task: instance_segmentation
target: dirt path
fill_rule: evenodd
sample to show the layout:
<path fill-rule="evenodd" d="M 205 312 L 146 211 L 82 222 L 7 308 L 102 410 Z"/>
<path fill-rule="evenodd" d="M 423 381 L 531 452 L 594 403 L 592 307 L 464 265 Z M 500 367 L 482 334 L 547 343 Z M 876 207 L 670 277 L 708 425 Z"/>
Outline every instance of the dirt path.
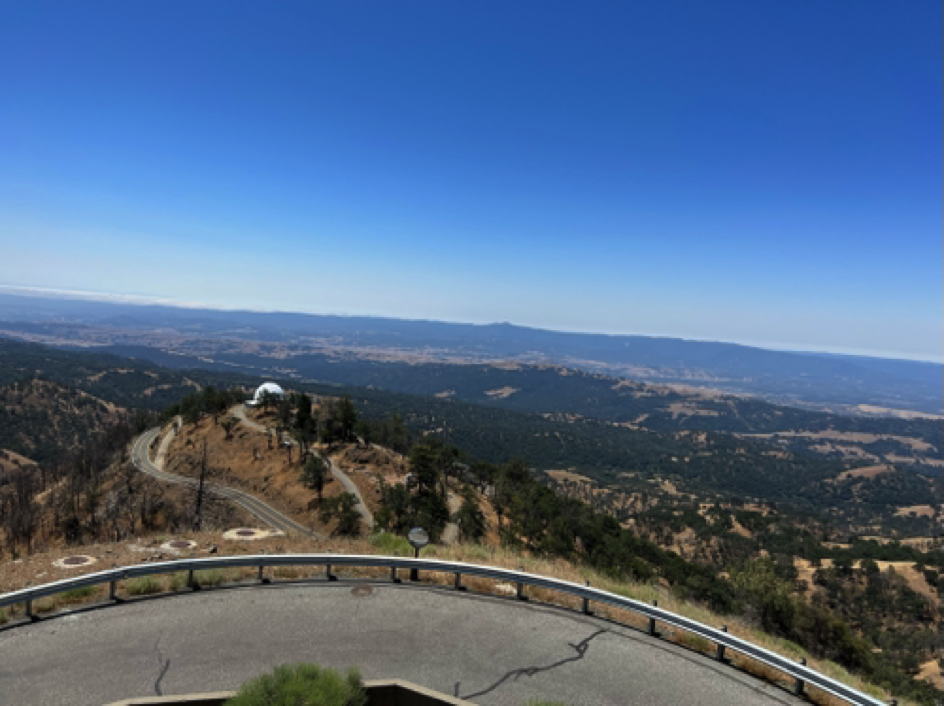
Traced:
<path fill-rule="evenodd" d="M 330 458 L 312 451 L 325 461 L 334 478 L 338 481 L 345 490 L 355 496 L 357 500 L 356 508 L 368 530 L 372 532 L 374 525 L 374 518 L 359 490 L 350 477 L 335 464 Z M 247 415 L 244 405 L 237 405 L 230 410 L 234 417 L 247 427 L 262 433 L 268 433 L 268 429 L 263 425 L 250 419 Z"/>
<path fill-rule="evenodd" d="M 177 415 L 172 422 L 168 431 L 162 439 L 153 463 L 159 470 L 164 470 L 166 458 L 169 448 L 176 434 L 178 427 L 181 422 L 181 417 Z"/>
<path fill-rule="evenodd" d="M 448 544 L 454 544 L 458 539 L 458 528 L 457 524 L 453 522 L 449 522 L 445 527 L 441 538 L 443 543 Z M 450 515 L 454 516 L 459 510 L 461 506 L 461 502 L 457 495 L 452 490 L 447 490 L 447 501 Z"/>

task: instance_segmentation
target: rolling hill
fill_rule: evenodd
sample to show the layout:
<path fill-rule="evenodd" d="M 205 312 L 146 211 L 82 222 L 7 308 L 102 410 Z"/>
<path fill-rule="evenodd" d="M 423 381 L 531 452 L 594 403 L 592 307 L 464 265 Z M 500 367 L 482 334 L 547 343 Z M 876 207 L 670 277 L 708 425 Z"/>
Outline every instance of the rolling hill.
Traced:
<path fill-rule="evenodd" d="M 53 343 L 146 345 L 160 350 L 189 353 L 219 351 L 220 342 L 278 344 L 279 357 L 301 353 L 341 353 L 362 358 L 463 362 L 508 361 L 548 363 L 644 381 L 682 384 L 761 396 L 774 401 L 828 408 L 856 408 L 860 405 L 940 414 L 942 410 L 942 367 L 938 364 L 809 353 L 788 353 L 735 344 L 628 335 L 610 335 L 556 332 L 506 324 L 477 325 L 375 318 L 209 310 L 4 295 L 0 295 L 0 329 L 10 334 Z"/>

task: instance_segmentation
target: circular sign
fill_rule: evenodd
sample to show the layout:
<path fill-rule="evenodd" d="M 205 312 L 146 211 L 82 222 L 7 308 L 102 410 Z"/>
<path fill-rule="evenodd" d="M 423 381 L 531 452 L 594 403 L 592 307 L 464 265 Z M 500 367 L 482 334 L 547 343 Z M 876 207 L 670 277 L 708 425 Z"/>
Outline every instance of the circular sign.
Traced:
<path fill-rule="evenodd" d="M 429 543 L 429 536 L 426 530 L 416 526 L 415 528 L 411 529 L 407 537 L 410 544 L 417 549 L 421 549 Z"/>

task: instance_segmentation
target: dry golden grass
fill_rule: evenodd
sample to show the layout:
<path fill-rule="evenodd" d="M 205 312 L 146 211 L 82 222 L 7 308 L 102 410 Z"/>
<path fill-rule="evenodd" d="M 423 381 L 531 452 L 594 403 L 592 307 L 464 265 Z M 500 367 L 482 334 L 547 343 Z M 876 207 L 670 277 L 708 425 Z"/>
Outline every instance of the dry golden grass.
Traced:
<path fill-rule="evenodd" d="M 930 505 L 915 505 L 913 506 L 902 507 L 897 510 L 895 514 L 899 516 L 907 516 L 913 513 L 917 516 L 924 517 L 933 517 L 935 513 L 935 508 Z"/>
<path fill-rule="evenodd" d="M 839 482 L 847 480 L 851 478 L 872 478 L 885 473 L 891 472 L 893 468 L 886 464 L 875 465 L 860 467 L 840 473 L 835 480 Z"/>
<path fill-rule="evenodd" d="M 916 678 L 926 681 L 934 685 L 938 688 L 944 688 L 944 674 L 942 674 L 941 666 L 937 660 L 930 660 L 922 664 L 919 672 Z"/>
<path fill-rule="evenodd" d="M 581 483 L 593 483 L 593 480 L 586 476 L 573 472 L 562 470 L 550 470 L 545 473 L 556 481 L 571 481 Z"/>

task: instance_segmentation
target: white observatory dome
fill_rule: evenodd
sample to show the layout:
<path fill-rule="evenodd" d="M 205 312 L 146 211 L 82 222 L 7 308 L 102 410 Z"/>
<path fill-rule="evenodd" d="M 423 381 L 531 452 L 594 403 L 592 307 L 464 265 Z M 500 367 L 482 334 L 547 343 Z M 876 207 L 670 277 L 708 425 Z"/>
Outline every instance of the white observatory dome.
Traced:
<path fill-rule="evenodd" d="M 278 384 L 271 382 L 266 382 L 258 387 L 254 394 L 253 401 L 254 404 L 259 404 L 261 401 L 264 394 L 267 393 L 274 397 L 280 398 L 284 396 L 284 391 Z"/>

